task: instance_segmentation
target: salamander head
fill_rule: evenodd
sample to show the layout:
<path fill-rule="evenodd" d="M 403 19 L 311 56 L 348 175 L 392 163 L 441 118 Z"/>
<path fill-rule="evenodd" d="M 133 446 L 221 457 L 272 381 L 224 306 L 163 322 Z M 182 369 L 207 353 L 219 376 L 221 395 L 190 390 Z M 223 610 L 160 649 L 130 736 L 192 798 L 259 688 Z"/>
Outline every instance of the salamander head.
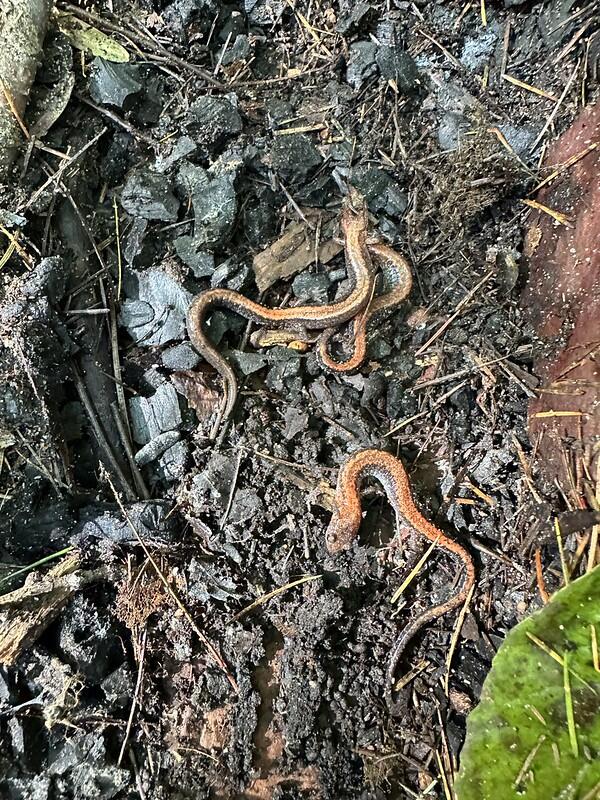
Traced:
<path fill-rule="evenodd" d="M 355 524 L 335 511 L 327 528 L 325 537 L 327 549 L 331 554 L 335 554 L 349 547 L 356 536 L 357 532 Z"/>
<path fill-rule="evenodd" d="M 364 195 L 355 188 L 349 185 L 347 196 L 344 199 L 344 208 L 349 210 L 358 215 L 366 212 L 367 204 Z"/>

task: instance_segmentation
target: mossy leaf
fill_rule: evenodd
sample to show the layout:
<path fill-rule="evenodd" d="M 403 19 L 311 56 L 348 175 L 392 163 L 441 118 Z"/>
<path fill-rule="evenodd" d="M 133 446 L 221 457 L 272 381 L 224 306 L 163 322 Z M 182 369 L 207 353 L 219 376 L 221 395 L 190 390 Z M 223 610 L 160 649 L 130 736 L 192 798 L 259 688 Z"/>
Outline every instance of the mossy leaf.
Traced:
<path fill-rule="evenodd" d="M 455 786 L 456 800 L 600 800 L 600 672 L 598 668 L 598 644 L 600 640 L 600 566 L 556 593 L 548 605 L 519 624 L 510 632 L 495 658 L 483 688 L 480 704 L 469 717 L 460 770 Z"/>
<path fill-rule="evenodd" d="M 59 28 L 70 42 L 72 46 L 79 50 L 90 53 L 107 61 L 119 63 L 129 62 L 129 53 L 122 45 L 96 28 L 69 14 L 57 12 L 56 16 Z"/>

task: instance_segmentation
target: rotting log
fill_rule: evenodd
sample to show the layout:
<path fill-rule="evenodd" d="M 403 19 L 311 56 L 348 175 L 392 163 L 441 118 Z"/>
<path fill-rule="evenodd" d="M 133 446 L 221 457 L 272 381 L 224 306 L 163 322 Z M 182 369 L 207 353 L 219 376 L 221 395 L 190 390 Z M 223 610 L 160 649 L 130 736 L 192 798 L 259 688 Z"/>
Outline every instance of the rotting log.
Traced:
<path fill-rule="evenodd" d="M 0 183 L 6 181 L 7 177 L 23 135 L 14 112 L 22 117 L 39 63 L 53 0 L 1 0 L 0 5 L 0 78 L 2 82 L 0 89 Z"/>

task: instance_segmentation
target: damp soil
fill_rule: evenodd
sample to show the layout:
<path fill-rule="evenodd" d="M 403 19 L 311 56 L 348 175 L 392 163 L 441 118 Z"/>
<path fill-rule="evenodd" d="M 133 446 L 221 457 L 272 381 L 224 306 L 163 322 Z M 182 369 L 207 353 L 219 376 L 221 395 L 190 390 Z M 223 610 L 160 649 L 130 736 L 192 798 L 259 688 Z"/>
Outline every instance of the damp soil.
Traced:
<path fill-rule="evenodd" d="M 565 0 L 542 2 L 309 2 L 190 0 L 100 0 L 92 5 L 58 3 L 60 13 L 93 26 L 129 51 L 129 63 L 117 63 L 72 48 L 63 22 L 48 33 L 37 89 L 67 98 L 37 141 L 23 146 L 11 184 L 2 187 L 0 346 L 1 589 L 34 586 L 18 618 L 27 631 L 0 668 L 0 793 L 6 798 L 291 799 L 448 798 L 470 712 L 505 632 L 541 604 L 534 551 L 548 592 L 559 586 L 562 572 L 551 519 L 560 516 L 566 554 L 580 557 L 580 534 L 594 522 L 535 470 L 526 413 L 539 383 L 532 365 L 541 348 L 519 299 L 528 277 L 523 244 L 532 192 L 543 177 L 543 151 L 594 97 L 599 54 L 593 5 Z M 366 195 L 372 231 L 409 259 L 415 280 L 410 299 L 370 331 L 367 359 L 356 374 L 333 376 L 302 341 L 256 348 L 247 322 L 227 312 L 214 312 L 209 333 L 237 370 L 241 392 L 232 420 L 209 438 L 223 392 L 219 376 L 193 351 L 184 320 L 192 296 L 216 285 L 231 288 L 269 305 L 329 301 L 347 291 L 336 219 L 349 184 Z M 403 459 L 422 513 L 468 549 L 476 563 L 477 584 L 459 621 L 451 614 L 424 628 L 402 657 L 393 709 L 383 699 L 388 653 L 405 623 L 450 595 L 461 582 L 461 566 L 435 549 L 396 601 L 392 597 L 429 545 L 396 520 L 378 484 L 365 486 L 360 541 L 334 558 L 324 547 L 337 470 L 350 453 L 365 447 L 385 449 Z M 77 557 L 72 579 L 43 595 L 35 588 L 64 557 Z"/>

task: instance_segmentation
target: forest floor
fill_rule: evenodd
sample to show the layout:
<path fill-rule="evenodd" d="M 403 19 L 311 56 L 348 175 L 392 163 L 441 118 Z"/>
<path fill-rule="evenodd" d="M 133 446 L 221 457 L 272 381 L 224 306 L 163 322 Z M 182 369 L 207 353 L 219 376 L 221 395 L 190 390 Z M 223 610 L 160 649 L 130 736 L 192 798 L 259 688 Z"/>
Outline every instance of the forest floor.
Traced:
<path fill-rule="evenodd" d="M 528 431 L 528 408 L 541 384 L 534 365 L 544 350 L 522 296 L 528 279 L 526 234 L 547 148 L 594 98 L 600 49 L 593 3 L 558 0 L 543 2 L 338 2 L 251 0 L 235 5 L 213 0 L 102 0 L 79 7 L 60 2 L 35 92 L 50 93 L 36 146 L 23 147 L 11 184 L 1 191 L 0 388 L 0 588 L 11 594 L 12 633 L 0 637 L 0 761 L 0 793 L 11 800 L 67 798 L 140 798 L 150 800 L 450 798 L 466 723 L 504 634 L 561 584 L 563 572 L 552 518 L 558 517 L 573 570 L 585 568 L 592 516 L 538 469 Z M 208 436 L 223 392 L 219 376 L 192 349 L 184 319 L 192 297 L 212 286 L 231 288 L 267 305 L 326 302 L 345 293 L 344 257 L 337 232 L 340 204 L 350 184 L 367 197 L 371 229 L 407 258 L 415 275 L 411 298 L 370 332 L 367 360 L 353 375 L 333 375 L 304 345 L 253 348 L 247 321 L 226 311 L 214 312 L 209 331 L 240 377 L 240 396 L 232 419 L 213 442 Z M 406 621 L 454 593 L 462 567 L 435 548 L 399 599 L 391 598 L 428 547 L 410 528 L 395 533 L 394 513 L 376 483 L 367 487 L 360 541 L 335 557 L 324 547 L 337 471 L 349 454 L 365 447 L 385 449 L 402 458 L 422 513 L 469 550 L 476 564 L 477 584 L 465 608 L 426 627 L 403 655 L 395 709 L 383 700 L 388 652 Z M 65 32 L 84 20 L 126 49 L 131 60 L 118 64 L 72 48 Z"/>

